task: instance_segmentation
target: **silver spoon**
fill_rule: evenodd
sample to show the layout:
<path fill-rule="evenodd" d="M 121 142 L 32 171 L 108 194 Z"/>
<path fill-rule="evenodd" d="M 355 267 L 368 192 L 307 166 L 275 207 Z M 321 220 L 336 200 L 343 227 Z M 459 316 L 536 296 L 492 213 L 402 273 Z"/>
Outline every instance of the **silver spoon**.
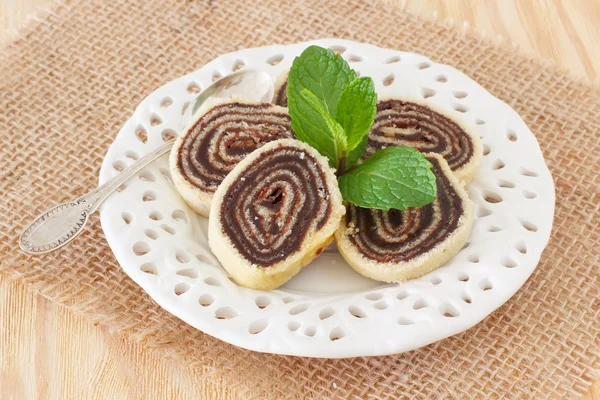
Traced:
<path fill-rule="evenodd" d="M 92 191 L 72 201 L 55 206 L 38 216 L 30 225 L 25 228 L 20 237 L 20 248 L 29 254 L 41 254 L 53 251 L 67 244 L 82 232 L 90 214 L 97 210 L 104 200 L 109 196 L 122 184 L 154 160 L 170 151 L 175 139 L 167 142 L 140 159 L 115 177 Z M 266 72 L 246 70 L 231 74 L 215 82 L 200 94 L 189 108 L 184 117 L 184 127 L 190 122 L 194 113 L 210 98 L 239 98 L 250 101 L 261 102 L 271 102 L 274 94 L 274 86 L 271 76 Z"/>

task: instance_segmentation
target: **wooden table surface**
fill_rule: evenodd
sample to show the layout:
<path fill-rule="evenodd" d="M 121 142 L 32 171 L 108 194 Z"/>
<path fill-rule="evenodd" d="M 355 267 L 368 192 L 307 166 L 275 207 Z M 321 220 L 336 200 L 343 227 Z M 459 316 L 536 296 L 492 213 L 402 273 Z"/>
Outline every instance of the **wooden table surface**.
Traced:
<path fill-rule="evenodd" d="M 17 399 L 152 398 L 227 398 L 227 392 L 213 387 L 206 387 L 187 371 L 143 351 L 140 347 L 114 337 L 104 328 L 91 323 L 65 309 L 27 291 L 21 284 L 9 282 L 0 274 L 0 397 Z M 451 19 L 458 25 L 467 24 L 495 39 L 499 36 L 544 59 L 552 59 L 578 77 L 586 77 L 595 82 L 600 83 L 600 0 L 386 0 L 423 15 L 436 15 L 438 19 Z M 0 0 L 0 38 L 14 36 L 16 29 L 43 7 L 48 7 L 51 0 Z M 593 384 L 584 400 L 600 400 L 600 380 Z"/>

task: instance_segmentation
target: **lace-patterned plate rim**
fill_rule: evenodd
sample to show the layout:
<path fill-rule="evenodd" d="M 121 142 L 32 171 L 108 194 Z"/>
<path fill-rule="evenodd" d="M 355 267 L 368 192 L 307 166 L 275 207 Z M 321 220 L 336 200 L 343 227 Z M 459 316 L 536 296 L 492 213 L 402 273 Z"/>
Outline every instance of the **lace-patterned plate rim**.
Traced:
<path fill-rule="evenodd" d="M 484 156 L 476 177 L 468 191 L 475 204 L 475 220 L 469 244 L 446 265 L 424 277 L 401 284 L 384 284 L 357 275 L 332 247 L 288 283 L 275 291 L 263 292 L 239 287 L 233 283 L 211 253 L 206 240 L 206 220 L 189 210 L 172 185 L 167 158 L 163 157 L 140 173 L 106 201 L 101 210 L 101 223 L 109 244 L 124 271 L 164 308 L 196 328 L 232 344 L 256 351 L 302 356 L 334 358 L 391 354 L 411 350 L 466 330 L 480 321 L 508 300 L 522 285 L 534 270 L 550 237 L 555 203 L 554 186 L 535 137 L 515 111 L 468 77 L 452 67 L 435 63 L 424 56 L 340 39 L 323 39 L 304 43 L 247 49 L 223 55 L 196 71 L 165 84 L 143 100 L 122 128 L 103 161 L 99 182 L 104 182 L 130 163 L 176 135 L 181 130 L 185 111 L 198 92 L 220 77 L 243 68 L 263 69 L 276 78 L 288 69 L 294 57 L 310 44 L 327 47 L 341 54 L 360 75 L 373 77 L 379 97 L 397 96 L 432 104 L 470 124 L 483 139 Z"/>

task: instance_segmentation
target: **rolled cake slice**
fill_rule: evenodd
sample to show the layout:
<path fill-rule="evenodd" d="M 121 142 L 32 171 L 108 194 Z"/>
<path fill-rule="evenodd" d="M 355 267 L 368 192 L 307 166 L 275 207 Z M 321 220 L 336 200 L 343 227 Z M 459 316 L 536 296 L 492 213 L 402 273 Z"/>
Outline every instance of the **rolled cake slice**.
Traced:
<path fill-rule="evenodd" d="M 223 266 L 238 284 L 250 288 L 267 290 L 276 288 L 287 281 L 324 250 L 333 240 L 333 234 L 345 212 L 334 172 L 329 166 L 327 159 L 307 144 L 291 139 L 284 139 L 266 144 L 241 161 L 222 182 L 215 194 L 210 211 L 208 237 L 210 247 Z"/>
<path fill-rule="evenodd" d="M 274 100 L 273 101 L 276 105 L 284 107 L 288 106 L 287 92 L 288 78 L 289 71 L 286 71 L 279 76 L 275 84 Z"/>
<path fill-rule="evenodd" d="M 373 279 L 386 282 L 401 282 L 419 277 L 436 269 L 453 257 L 466 243 L 470 234 L 472 223 L 472 203 L 462 185 L 451 171 L 446 161 L 437 154 L 430 153 L 425 156 L 433 165 L 432 170 L 436 176 L 437 198 L 434 202 L 419 208 L 411 208 L 405 211 L 365 209 L 351 205 L 347 207 L 346 215 L 335 234 L 336 244 L 344 259 L 359 273 Z"/>
<path fill-rule="evenodd" d="M 278 139 L 294 137 L 287 109 L 270 104 L 257 104 L 238 101 L 219 102 L 200 111 L 195 119 L 176 141 L 170 155 L 170 167 L 174 183 L 181 195 L 189 206 L 201 215 L 208 216 L 213 195 L 222 180 L 246 156 L 264 144 Z"/>
<path fill-rule="evenodd" d="M 390 146 L 408 146 L 413 147 L 424 153 L 430 152 L 440 154 L 448 163 L 451 169 L 458 178 L 468 184 L 474 177 L 482 156 L 482 145 L 479 136 L 466 124 L 451 116 L 446 112 L 429 103 L 411 99 L 389 98 L 378 102 L 376 116 L 368 137 L 367 151 L 363 154 L 363 159 L 383 148 Z"/>

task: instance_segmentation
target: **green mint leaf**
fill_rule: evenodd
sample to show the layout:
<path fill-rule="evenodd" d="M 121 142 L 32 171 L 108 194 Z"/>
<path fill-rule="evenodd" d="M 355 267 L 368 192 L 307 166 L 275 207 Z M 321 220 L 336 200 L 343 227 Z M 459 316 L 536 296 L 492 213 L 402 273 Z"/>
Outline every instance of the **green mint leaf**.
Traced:
<path fill-rule="evenodd" d="M 368 77 L 360 77 L 351 82 L 343 91 L 338 102 L 336 119 L 340 124 L 344 130 L 347 137 L 347 150 L 353 150 L 360 144 L 368 132 L 373 123 L 376 112 L 377 97 L 372 79 Z"/>
<path fill-rule="evenodd" d="M 356 168 L 337 179 L 344 200 L 361 207 L 387 210 L 392 209 L 405 210 L 411 207 L 420 207 L 430 203 L 437 198 L 437 189 L 431 163 L 416 149 L 404 147 L 389 147 L 375 153 Z"/>
<path fill-rule="evenodd" d="M 306 88 L 322 100 L 328 113 L 335 119 L 339 97 L 347 85 L 356 78 L 356 73 L 351 69 L 346 61 L 341 56 L 336 54 L 332 51 L 318 46 L 309 46 L 299 56 L 295 58 L 289 73 L 287 91 L 288 98 L 299 98 L 301 89 Z M 290 113 L 293 119 L 293 110 L 290 106 Z"/>
<path fill-rule="evenodd" d="M 368 142 L 368 135 L 365 135 L 360 143 L 352 150 L 348 152 L 346 163 L 346 167 L 344 172 L 352 168 L 360 159 L 366 150 Z"/>
<path fill-rule="evenodd" d="M 328 136 L 334 138 L 335 151 L 336 155 L 346 151 L 347 145 L 346 136 L 343 129 L 339 123 L 333 119 L 329 113 L 326 110 L 323 102 L 319 99 L 311 92 L 305 88 L 301 90 L 301 95 L 312 110 L 318 112 L 322 118 L 314 121 L 316 127 L 321 128 L 322 132 Z"/>

